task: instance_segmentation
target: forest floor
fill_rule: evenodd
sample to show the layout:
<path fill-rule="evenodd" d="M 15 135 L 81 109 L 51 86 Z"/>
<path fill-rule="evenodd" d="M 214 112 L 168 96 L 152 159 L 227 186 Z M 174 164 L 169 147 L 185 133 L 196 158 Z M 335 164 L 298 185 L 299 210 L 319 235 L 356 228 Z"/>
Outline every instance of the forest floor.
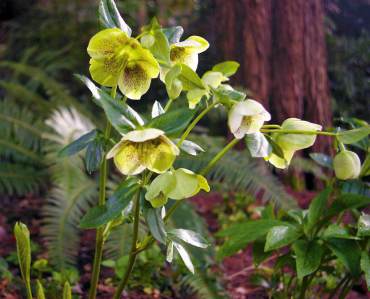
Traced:
<path fill-rule="evenodd" d="M 30 230 L 32 241 L 41 246 L 40 252 L 37 256 L 37 258 L 47 257 L 45 248 L 40 235 L 40 208 L 42 205 L 42 199 L 30 196 L 16 200 L 7 198 L 2 199 L 0 214 L 0 257 L 5 258 L 15 254 L 15 240 L 12 233 L 12 226 L 20 217 Z M 245 250 L 225 259 L 222 264 L 218 266 L 217 272 L 222 274 L 221 280 L 227 292 L 232 299 L 237 299 L 268 298 L 265 290 L 261 287 L 253 286 L 249 281 L 250 276 L 255 268 L 253 267 L 251 249 L 249 246 Z M 198 213 L 205 219 L 211 234 L 216 232 L 219 228 L 219 226 L 216 210 L 224 202 L 220 195 L 214 193 L 206 196 L 199 196 L 191 200 Z M 87 286 L 91 272 L 91 256 L 93 255 L 94 241 L 94 231 L 88 231 L 83 234 L 79 256 L 79 265 L 83 273 L 78 284 L 74 289 L 74 292 L 82 294 Z M 23 287 L 19 280 L 15 279 L 11 282 L 4 277 L 0 282 L 0 298 L 9 299 L 21 299 L 20 291 Z M 134 291 L 126 294 L 121 298 L 130 299 L 142 299 L 157 298 L 165 299 L 176 298 L 173 296 L 169 297 L 155 292 L 148 295 L 141 291 Z M 301 207 L 306 207 L 314 195 L 312 192 L 308 192 L 296 193 L 289 191 L 292 195 L 296 197 Z M 98 290 L 99 294 L 98 299 L 111 299 L 114 288 L 108 284 L 100 283 Z M 370 293 L 365 294 L 363 286 L 356 289 L 358 290 L 351 291 L 346 299 L 362 299 L 369 298 Z M 102 277 L 109 277 L 113 274 L 110 269 L 103 267 Z M 14 269 L 9 269 L 16 278 L 20 276 L 19 271 L 15 266 Z M 270 260 L 266 265 L 272 265 L 274 260 Z M 1 276 L 1 264 L 0 266 L 0 278 Z"/>

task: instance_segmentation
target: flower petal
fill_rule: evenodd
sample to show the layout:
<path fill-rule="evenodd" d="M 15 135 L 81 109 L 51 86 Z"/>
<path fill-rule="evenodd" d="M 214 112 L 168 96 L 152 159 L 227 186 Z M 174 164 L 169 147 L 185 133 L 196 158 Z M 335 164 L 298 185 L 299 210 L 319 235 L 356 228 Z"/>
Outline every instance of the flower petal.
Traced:
<path fill-rule="evenodd" d="M 269 121 L 271 118 L 271 116 L 260 103 L 254 100 L 250 99 L 248 99 L 248 100 L 237 103 L 235 109 L 241 114 L 245 116 L 250 116 L 260 114 L 263 116 L 264 121 Z"/>
<path fill-rule="evenodd" d="M 135 175 L 141 173 L 144 169 L 145 171 L 145 167 L 142 163 L 138 146 L 139 145 L 129 141 L 125 141 L 121 146 L 119 151 L 115 154 L 114 158 L 114 162 L 116 166 L 122 174 L 127 175 Z"/>
<path fill-rule="evenodd" d="M 92 79 L 98 83 L 104 86 L 110 86 L 108 87 L 116 86 L 119 76 L 122 71 L 122 62 L 116 59 L 112 56 L 113 57 L 108 57 L 102 60 L 90 59 L 90 65 L 89 69 Z"/>
<path fill-rule="evenodd" d="M 172 172 L 165 172 L 154 179 L 148 188 L 147 192 L 145 195 L 146 200 L 150 201 L 153 207 L 157 208 L 158 207 L 162 206 L 166 203 L 168 198 L 168 194 L 172 188 L 174 188 L 176 183 L 175 178 L 175 177 Z"/>
<path fill-rule="evenodd" d="M 181 42 L 176 43 L 172 45 L 171 44 L 171 48 L 181 47 L 182 48 L 186 48 L 189 52 L 190 53 L 197 53 L 197 54 L 201 53 L 205 51 L 209 48 L 209 44 L 208 41 L 203 38 L 199 36 L 191 36 L 185 40 Z"/>
<path fill-rule="evenodd" d="M 283 159 L 273 153 L 267 158 L 268 162 L 275 166 L 275 167 L 280 169 L 284 169 L 288 167 L 293 156 L 295 152 L 296 151 L 287 150 L 283 150 L 284 156 L 285 159 Z"/>
<path fill-rule="evenodd" d="M 154 139 L 162 135 L 164 135 L 164 132 L 161 130 L 153 128 L 146 128 L 148 129 L 139 130 L 135 130 L 128 133 L 123 136 L 122 140 L 126 140 L 134 142 L 143 142 L 145 141 Z"/>
<path fill-rule="evenodd" d="M 119 88 L 124 95 L 131 99 L 137 100 L 141 98 L 141 96 L 147 92 L 150 86 L 151 78 L 147 72 L 140 64 L 134 63 L 129 63 L 126 67 L 121 75 L 118 80 L 118 84 Z"/>
<path fill-rule="evenodd" d="M 179 200 L 190 197 L 198 192 L 200 188 L 199 187 L 199 182 L 196 174 L 189 170 L 182 168 L 175 170 L 176 186 L 176 187 L 171 190 L 168 195 L 170 199 Z"/>

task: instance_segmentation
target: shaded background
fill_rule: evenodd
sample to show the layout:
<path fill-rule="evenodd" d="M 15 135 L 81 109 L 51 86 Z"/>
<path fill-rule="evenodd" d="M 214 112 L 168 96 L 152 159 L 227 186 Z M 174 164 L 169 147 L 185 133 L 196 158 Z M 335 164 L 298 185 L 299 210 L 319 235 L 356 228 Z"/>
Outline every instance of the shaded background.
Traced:
<path fill-rule="evenodd" d="M 81 291 L 86 286 L 90 266 L 87 261 L 91 255 L 92 234 L 85 233 L 82 238 L 77 238 L 76 223 L 68 223 L 63 238 L 71 243 L 67 246 L 54 242 L 53 231 L 60 229 L 60 223 L 50 219 L 66 219 L 71 209 L 75 219 L 83 215 L 84 207 L 91 205 L 95 197 L 86 190 L 94 191 L 95 181 L 77 167 L 69 168 L 55 157 L 56 150 L 44 142 L 44 131 L 51 134 L 50 125 L 54 124 L 53 132 L 58 131 L 51 139 L 59 141 L 59 147 L 74 137 L 65 133 L 72 123 L 56 121 L 69 113 L 56 116 L 52 113 L 61 106 L 74 107 L 77 112 L 83 113 L 85 118 L 71 118 L 76 131 L 95 126 L 103 127 L 100 111 L 92 104 L 88 91 L 73 77 L 74 73 L 88 74 L 88 58 L 86 47 L 89 39 L 99 29 L 96 0 L 29 0 L 1 0 L 0 6 L 0 176 L 0 206 L 4 209 L 0 222 L 0 239 L 6 244 L 0 251 L 8 259 L 0 260 L 0 274 L 4 277 L 14 261 L 10 258 L 13 242 L 8 234 L 12 223 L 22 215 L 33 228 L 32 232 L 37 244 L 46 240 L 48 251 L 37 249 L 39 257 L 54 255 L 54 266 L 61 274 L 73 265 L 83 269 Z M 163 26 L 180 25 L 185 29 L 184 38 L 193 34 L 204 36 L 212 45 L 208 51 L 200 55 L 199 74 L 203 73 L 216 63 L 227 59 L 239 61 L 241 66 L 231 83 L 248 92 L 249 96 L 260 101 L 272 113 L 274 122 L 278 123 L 289 117 L 298 117 L 321 124 L 327 128 L 334 126 L 337 120 L 355 116 L 369 121 L 370 25 L 370 0 L 212 0 L 194 1 L 188 0 L 119 0 L 117 4 L 126 21 L 136 33 L 156 15 Z M 263 177 L 267 181 L 257 182 L 246 176 L 245 190 L 252 181 L 253 192 L 248 188 L 248 194 L 260 198 L 262 193 L 275 197 L 265 190 L 269 188 L 281 197 L 288 196 L 283 189 L 301 189 L 300 201 L 311 197 L 310 189 L 315 186 L 312 175 L 325 177 L 323 173 L 303 162 L 295 164 L 289 176 L 281 175 L 287 186 L 283 187 L 269 169 L 258 170 L 256 175 L 251 169 L 260 167 L 253 164 L 248 169 L 252 175 Z M 207 133 L 213 136 L 227 137 L 226 116 L 223 111 L 212 113 L 203 123 L 208 125 L 197 129 L 199 133 Z M 165 89 L 159 84 L 154 84 L 149 93 L 132 105 L 142 111 L 149 107 L 154 99 L 164 102 L 166 98 Z M 330 152 L 329 140 L 319 139 L 313 151 Z M 206 213 L 215 207 L 202 207 L 201 214 L 205 215 L 212 233 L 214 219 Z M 85 186 L 83 198 L 74 198 L 75 186 Z M 185 294 L 181 283 L 173 281 L 166 284 L 178 285 L 178 294 Z M 18 126 L 8 126 L 9 115 L 18 122 Z M 208 148 L 217 148 L 219 141 L 205 143 Z M 223 192 L 214 196 L 216 202 L 222 202 Z M 12 294 L 13 290 L 0 284 L 0 289 Z M 148 284 L 152 288 L 163 288 L 166 283 L 162 281 L 160 286 Z M 136 275 L 147 266 L 144 260 Z M 229 270 L 235 268 L 235 264 L 223 265 Z M 45 208 L 44 197 L 49 199 L 49 208 Z M 81 178 L 72 183 L 65 178 Z M 242 165 L 240 156 L 228 163 L 237 161 Z M 59 205 L 60 210 L 56 215 L 54 207 Z M 151 265 L 155 269 L 162 261 Z M 302 175 L 308 168 L 311 174 Z M 50 192 L 56 186 L 59 192 Z M 227 221 L 218 217 L 217 222 Z M 235 206 L 226 209 L 238 210 Z M 28 123 L 34 129 L 26 128 Z M 41 230 L 43 239 L 38 235 Z"/>

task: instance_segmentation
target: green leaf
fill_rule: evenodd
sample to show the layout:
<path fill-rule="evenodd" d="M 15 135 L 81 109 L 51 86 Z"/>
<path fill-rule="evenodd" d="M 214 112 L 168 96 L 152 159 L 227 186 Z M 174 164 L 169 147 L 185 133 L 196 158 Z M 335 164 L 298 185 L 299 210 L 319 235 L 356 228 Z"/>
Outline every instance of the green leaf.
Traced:
<path fill-rule="evenodd" d="M 194 267 L 192 262 L 190 256 L 184 247 L 180 244 L 176 242 L 173 242 L 174 245 L 185 265 L 187 267 L 190 272 L 194 274 Z"/>
<path fill-rule="evenodd" d="M 128 205 L 139 188 L 140 186 L 138 182 L 137 178 L 129 178 L 118 186 L 116 190 L 108 199 L 104 206 L 96 206 L 92 208 L 85 214 L 80 223 L 80 227 L 86 229 L 92 228 L 96 228 L 107 223 L 112 220 L 119 216 L 122 212 Z"/>
<path fill-rule="evenodd" d="M 162 30 L 163 32 L 166 36 L 170 44 L 178 43 L 179 42 L 184 31 L 183 27 L 179 26 L 173 26 L 175 27 L 163 28 Z"/>
<path fill-rule="evenodd" d="M 183 88 L 186 92 L 187 91 L 194 89 L 205 89 L 205 87 L 201 79 L 197 74 L 196 72 L 191 69 L 191 68 L 184 64 L 181 64 L 181 73 L 178 77 L 182 83 L 183 84 Z"/>
<path fill-rule="evenodd" d="M 328 246 L 332 251 L 345 266 L 349 270 L 353 276 L 357 277 L 360 273 L 360 265 L 361 251 L 359 246 L 355 240 L 351 240 L 335 238 L 328 240 Z"/>
<path fill-rule="evenodd" d="M 315 162 L 321 166 L 331 169 L 333 169 L 333 160 L 330 156 L 320 153 L 310 153 L 309 155 L 311 159 L 315 161 Z"/>
<path fill-rule="evenodd" d="M 200 234 L 191 230 L 183 229 L 172 229 L 168 234 L 187 243 L 196 247 L 202 248 L 206 248 L 210 245 L 209 244 Z"/>
<path fill-rule="evenodd" d="M 370 215 L 366 214 L 364 214 L 360 216 L 358 220 L 358 224 L 357 226 L 358 228 L 357 235 L 362 237 L 369 236 L 370 236 Z"/>
<path fill-rule="evenodd" d="M 40 281 L 38 279 L 36 282 L 36 298 L 39 299 L 45 299 L 45 296 L 44 289 Z"/>
<path fill-rule="evenodd" d="M 360 263 L 361 269 L 364 273 L 365 274 L 365 278 L 368 290 L 369 292 L 370 290 L 370 257 L 368 252 L 364 251 L 363 251 L 361 255 L 361 259 Z"/>
<path fill-rule="evenodd" d="M 347 193 L 344 193 L 335 200 L 331 206 L 327 211 L 325 215 L 325 217 L 331 217 L 336 215 L 343 211 L 347 210 L 348 209 L 359 208 L 365 206 L 370 205 L 370 197 L 363 195 Z"/>
<path fill-rule="evenodd" d="M 325 210 L 326 210 L 326 205 L 329 197 L 332 191 L 332 188 L 328 187 L 321 192 L 314 198 L 310 204 L 308 211 L 307 218 L 307 222 L 305 226 L 305 227 L 309 232 L 311 230 L 323 215 Z"/>
<path fill-rule="evenodd" d="M 153 237 L 158 241 L 163 244 L 166 244 L 167 234 L 163 220 L 161 216 L 161 208 L 152 208 L 151 206 L 147 206 L 147 207 L 144 211 L 144 216 L 149 229 Z"/>
<path fill-rule="evenodd" d="M 301 280 L 306 276 L 312 273 L 317 270 L 320 264 L 323 253 L 323 247 L 315 241 L 299 240 L 293 244 L 293 249 L 296 256 L 296 269 L 299 281 Z"/>
<path fill-rule="evenodd" d="M 221 102 L 222 103 L 228 104 L 230 100 L 237 101 L 241 101 L 245 99 L 247 95 L 243 92 L 236 90 L 232 87 L 229 85 L 225 84 L 221 84 L 217 89 L 215 93 L 217 100 Z"/>
<path fill-rule="evenodd" d="M 160 115 L 165 113 L 165 112 L 161 104 L 157 101 L 155 101 L 152 107 L 152 111 L 151 114 L 152 118 L 154 118 Z"/>
<path fill-rule="evenodd" d="M 154 42 L 152 46 L 149 49 L 153 56 L 161 62 L 168 64 L 170 63 L 170 49 L 168 41 L 165 35 L 162 31 L 158 30 L 155 30 L 153 34 L 154 38 Z"/>
<path fill-rule="evenodd" d="M 217 258 L 221 259 L 227 256 L 229 256 L 246 247 L 246 245 L 266 235 L 267 233 L 272 227 L 285 224 L 285 222 L 276 220 L 266 219 L 262 219 L 258 220 L 253 220 L 247 221 L 243 223 L 238 223 L 231 226 L 217 233 L 216 236 L 221 237 L 228 237 L 227 241 L 223 244 L 217 254 Z"/>
<path fill-rule="evenodd" d="M 226 61 L 215 65 L 212 69 L 213 71 L 220 72 L 227 77 L 229 77 L 235 74 L 237 71 L 240 65 L 238 62 L 232 61 Z"/>
<path fill-rule="evenodd" d="M 122 134 L 124 134 L 134 129 L 138 126 L 144 125 L 144 122 L 140 115 L 133 109 L 125 103 L 121 103 L 114 99 L 107 93 L 102 89 L 97 88 L 95 84 L 91 80 L 84 76 L 76 75 L 90 90 L 94 98 L 97 102 L 104 110 L 107 117 L 115 129 Z"/>
<path fill-rule="evenodd" d="M 263 240 L 256 240 L 253 244 L 252 249 L 253 263 L 256 267 L 257 266 L 270 256 L 272 252 L 266 252 L 264 251 L 265 241 Z"/>
<path fill-rule="evenodd" d="M 194 112 L 186 108 L 181 108 L 179 109 L 170 111 L 170 112 L 157 116 L 147 123 L 146 127 L 156 128 L 161 130 L 165 132 L 167 136 L 173 136 L 177 134 L 182 132 L 187 126 L 193 118 Z"/>
<path fill-rule="evenodd" d="M 367 152 L 366 158 L 362 165 L 360 176 L 362 177 L 369 176 L 370 174 L 370 154 L 368 153 Z"/>
<path fill-rule="evenodd" d="M 95 139 L 98 133 L 99 132 L 95 129 L 83 135 L 71 143 L 66 146 L 62 149 L 58 153 L 60 157 L 70 156 L 75 154 L 79 152 L 89 145 L 89 143 Z"/>
<path fill-rule="evenodd" d="M 72 291 L 70 286 L 67 280 L 64 285 L 63 292 L 63 299 L 72 299 Z"/>
<path fill-rule="evenodd" d="M 272 150 L 272 148 L 270 144 L 262 133 L 259 132 L 251 134 L 247 134 L 245 139 L 246 143 L 246 145 L 252 157 L 267 157 L 271 154 Z"/>
<path fill-rule="evenodd" d="M 171 263 L 173 259 L 174 247 L 174 245 L 172 241 L 170 241 L 167 246 L 166 259 L 167 262 Z"/>
<path fill-rule="evenodd" d="M 370 133 L 370 126 L 365 126 L 363 127 L 358 128 L 351 130 L 343 131 L 339 131 L 337 134 L 337 140 L 345 144 L 352 144 L 357 142 L 368 136 Z"/>
<path fill-rule="evenodd" d="M 27 298 L 32 299 L 32 295 L 30 281 L 31 254 L 30 241 L 30 234 L 28 229 L 26 225 L 20 222 L 17 222 L 14 227 L 14 233 L 16 241 L 17 255 L 20 269 L 22 278 L 27 290 Z"/>
<path fill-rule="evenodd" d="M 172 66 L 166 75 L 165 80 L 166 90 L 168 94 L 170 99 L 176 99 L 180 94 L 183 88 L 183 86 L 181 82 L 178 78 L 182 71 L 182 68 L 180 64 L 174 64 L 176 65 Z"/>
<path fill-rule="evenodd" d="M 278 226 L 275 226 L 271 228 L 267 234 L 266 239 L 265 248 L 264 246 L 264 251 L 269 251 L 277 249 L 285 246 L 288 245 L 293 242 L 299 238 L 301 234 L 299 232 L 294 226 L 290 225 L 282 225 Z"/>
<path fill-rule="evenodd" d="M 122 30 L 124 32 L 130 37 L 132 33 L 132 31 L 130 27 L 125 23 L 118 10 L 114 1 L 115 0 L 102 0 L 100 1 L 99 10 L 99 20 L 102 26 L 106 28 L 118 28 Z"/>
<path fill-rule="evenodd" d="M 325 239 L 331 239 L 335 238 L 344 239 L 360 239 L 356 237 L 351 235 L 350 234 L 347 229 L 340 226 L 336 224 L 330 224 L 323 233 L 322 238 Z"/>
<path fill-rule="evenodd" d="M 85 161 L 86 169 L 88 173 L 91 173 L 97 170 L 100 166 L 104 157 L 104 139 L 96 139 L 94 140 L 88 144 L 85 157 Z"/>

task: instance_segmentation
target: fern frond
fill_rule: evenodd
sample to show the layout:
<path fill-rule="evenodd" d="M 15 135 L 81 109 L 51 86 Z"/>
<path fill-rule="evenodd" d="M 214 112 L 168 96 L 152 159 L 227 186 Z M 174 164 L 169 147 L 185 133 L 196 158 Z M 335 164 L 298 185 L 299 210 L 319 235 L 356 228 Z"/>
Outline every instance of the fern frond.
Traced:
<path fill-rule="evenodd" d="M 251 159 L 246 150 L 240 151 L 232 150 L 225 155 L 214 167 L 207 176 L 214 186 L 216 186 L 223 191 L 232 192 L 247 192 L 255 196 L 260 196 L 264 201 L 273 200 L 284 208 L 291 208 L 296 206 L 296 202 L 284 189 L 283 185 L 279 182 L 277 178 L 273 176 L 264 163 L 260 163 L 257 159 Z M 213 137 L 200 137 L 198 141 L 203 140 L 201 143 L 206 150 L 206 152 L 197 156 L 184 155 L 177 159 L 176 166 L 188 168 L 196 172 L 205 166 L 221 149 L 218 144 L 219 140 L 212 141 Z"/>
<path fill-rule="evenodd" d="M 2 61 L 0 64 L 0 68 L 8 68 L 18 73 L 29 77 L 32 81 L 42 85 L 50 100 L 54 102 L 59 105 L 66 105 L 75 107 L 80 113 L 84 114 L 88 113 L 87 109 L 75 98 L 71 95 L 68 89 L 51 77 L 45 72 L 40 68 L 20 63 L 9 61 Z"/>
<path fill-rule="evenodd" d="M 181 287 L 186 293 L 191 294 L 196 294 L 196 298 L 203 299 L 223 299 L 228 298 L 225 292 L 221 292 L 221 286 L 216 282 L 211 282 L 209 278 L 205 273 L 200 271 L 192 275 L 185 275 L 181 281 Z"/>
<path fill-rule="evenodd" d="M 293 160 L 292 158 L 291 167 L 299 171 L 303 171 L 304 172 L 313 174 L 316 178 L 326 181 L 329 179 L 320 166 L 313 161 L 313 160 L 297 156 Z"/>
<path fill-rule="evenodd" d="M 2 162 L 0 169 L 0 194 L 16 195 L 20 196 L 25 194 L 29 192 L 38 192 L 41 186 L 44 185 L 44 181 L 46 177 L 46 174 L 44 170 L 40 170 L 28 165 L 24 165 L 19 163 L 12 163 Z"/>

